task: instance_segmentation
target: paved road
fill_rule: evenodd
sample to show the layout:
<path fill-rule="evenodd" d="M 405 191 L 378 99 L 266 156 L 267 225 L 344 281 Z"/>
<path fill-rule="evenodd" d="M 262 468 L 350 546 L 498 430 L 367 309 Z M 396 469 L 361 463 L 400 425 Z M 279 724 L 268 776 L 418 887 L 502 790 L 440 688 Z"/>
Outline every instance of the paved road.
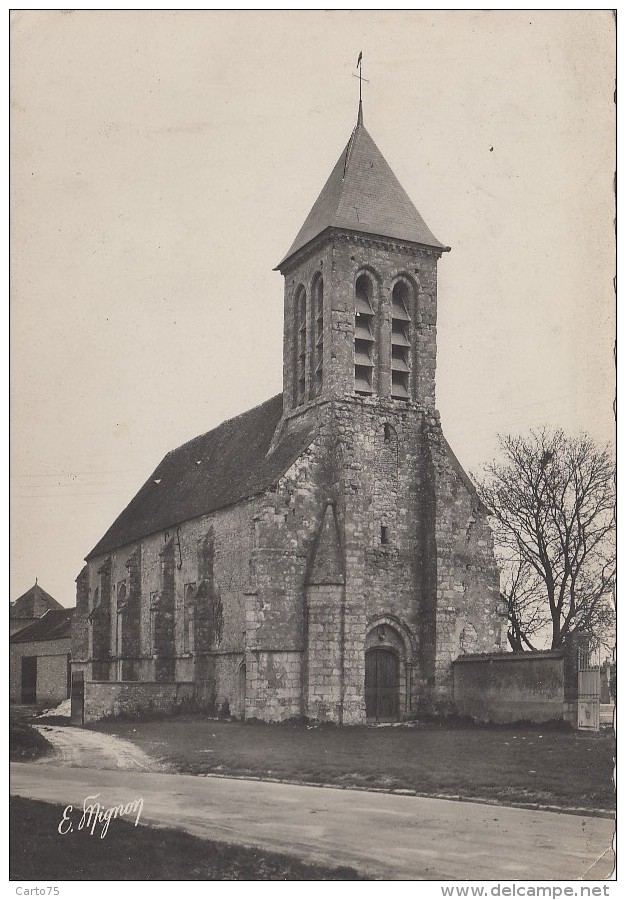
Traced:
<path fill-rule="evenodd" d="M 612 870 L 611 842 L 614 822 L 607 819 L 378 793 L 196 776 L 62 767 L 32 763 L 11 764 L 11 793 L 59 804 L 59 818 L 67 803 L 81 809 L 85 797 L 101 792 L 98 801 L 105 807 L 144 798 L 141 823 L 178 828 L 201 837 L 289 853 L 308 861 L 332 865 L 349 865 L 372 877 L 400 879 L 552 879 L 607 878 Z"/>

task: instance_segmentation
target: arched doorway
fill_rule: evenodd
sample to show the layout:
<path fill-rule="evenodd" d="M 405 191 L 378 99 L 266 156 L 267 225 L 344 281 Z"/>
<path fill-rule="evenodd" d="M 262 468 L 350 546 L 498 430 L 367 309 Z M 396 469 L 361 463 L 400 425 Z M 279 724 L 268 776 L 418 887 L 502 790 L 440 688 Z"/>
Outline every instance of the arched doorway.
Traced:
<path fill-rule="evenodd" d="M 372 647 L 365 652 L 365 687 L 366 717 L 368 722 L 393 722 L 398 720 L 399 714 L 399 659 L 398 654 L 392 647 Z"/>

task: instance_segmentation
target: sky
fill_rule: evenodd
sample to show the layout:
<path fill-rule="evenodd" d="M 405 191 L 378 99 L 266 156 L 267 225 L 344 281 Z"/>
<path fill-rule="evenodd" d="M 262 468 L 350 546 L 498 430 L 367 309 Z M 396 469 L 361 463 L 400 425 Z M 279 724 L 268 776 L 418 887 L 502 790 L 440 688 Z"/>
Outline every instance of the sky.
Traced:
<path fill-rule="evenodd" d="M 71 607 L 83 559 L 169 450 L 279 392 L 282 387 L 282 277 L 272 269 L 285 254 L 348 139 L 357 115 L 356 58 L 363 51 L 364 124 L 435 236 L 452 249 L 439 262 L 437 402 L 444 432 L 463 465 L 472 473 L 498 453 L 497 436 L 543 425 L 587 432 L 601 444 L 614 440 L 614 379 L 614 28 L 610 11 L 449 11 L 413 12 L 15 11 L 11 23 L 11 600 L 39 581 L 60 603 Z"/>

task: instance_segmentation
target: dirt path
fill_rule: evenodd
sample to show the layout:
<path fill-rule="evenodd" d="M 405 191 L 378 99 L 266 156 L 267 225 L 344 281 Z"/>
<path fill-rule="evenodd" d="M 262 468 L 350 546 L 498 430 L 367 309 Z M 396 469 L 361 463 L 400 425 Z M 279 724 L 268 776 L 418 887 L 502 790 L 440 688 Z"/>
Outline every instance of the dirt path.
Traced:
<path fill-rule="evenodd" d="M 38 764 L 107 769 L 138 770 L 150 772 L 161 772 L 172 771 L 167 765 L 149 756 L 142 750 L 131 743 L 115 736 L 73 727 L 33 724 L 33 727 L 54 747 L 54 757 L 45 757 L 39 760 Z"/>

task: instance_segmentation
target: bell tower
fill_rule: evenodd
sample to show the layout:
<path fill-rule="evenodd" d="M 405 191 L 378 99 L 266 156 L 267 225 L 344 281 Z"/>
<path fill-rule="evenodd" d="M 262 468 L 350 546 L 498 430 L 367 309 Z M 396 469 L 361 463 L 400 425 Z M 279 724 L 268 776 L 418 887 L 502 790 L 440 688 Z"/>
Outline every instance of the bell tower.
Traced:
<path fill-rule="evenodd" d="M 283 390 L 285 415 L 293 415 L 325 400 L 361 397 L 434 410 L 435 401 L 437 262 L 442 253 L 450 250 L 434 237 L 364 126 L 360 101 L 357 123 L 328 180 L 287 253 L 277 268 L 285 277 Z"/>
<path fill-rule="evenodd" d="M 283 412 L 273 440 L 273 449 L 290 433 L 295 436 L 306 430 L 314 436 L 297 479 L 302 488 L 293 510 L 304 536 L 298 550 L 307 567 L 296 587 L 302 627 L 302 706 L 305 716 L 345 724 L 402 719 L 453 701 L 452 662 L 460 651 L 460 635 L 482 633 L 477 645 L 486 651 L 500 646 L 496 627 L 499 586 L 486 515 L 472 485 L 447 444 L 435 406 L 437 263 L 447 248 L 433 235 L 365 128 L 361 102 L 357 122 L 323 189 L 278 268 L 285 278 Z M 277 519 L 283 521 L 283 507 L 276 507 Z"/>

